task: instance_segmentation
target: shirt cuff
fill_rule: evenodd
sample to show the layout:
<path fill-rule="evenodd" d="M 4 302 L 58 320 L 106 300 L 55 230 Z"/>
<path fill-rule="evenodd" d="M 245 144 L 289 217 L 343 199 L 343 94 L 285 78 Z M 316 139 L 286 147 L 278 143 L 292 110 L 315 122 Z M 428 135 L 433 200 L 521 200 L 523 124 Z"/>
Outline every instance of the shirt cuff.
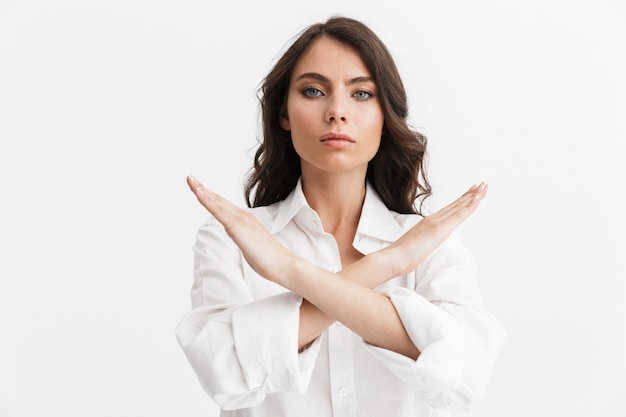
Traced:
<path fill-rule="evenodd" d="M 412 389 L 433 406 L 444 407 L 447 404 L 432 404 L 440 401 L 440 393 L 447 392 L 455 388 L 459 383 L 462 377 L 464 364 L 464 340 L 462 330 L 457 320 L 451 315 L 431 303 L 420 295 L 406 288 L 396 287 L 381 290 L 381 292 L 390 298 L 411 340 L 420 351 L 420 355 L 416 361 L 392 351 L 366 344 L 367 348 L 393 373 Z"/>
<path fill-rule="evenodd" d="M 264 386 L 268 393 L 281 390 L 306 392 L 320 346 L 317 342 L 298 355 L 298 339 L 300 308 L 303 298 L 293 292 L 286 292 L 242 306 L 233 313 L 232 324 L 235 349 L 248 388 L 253 391 Z"/>

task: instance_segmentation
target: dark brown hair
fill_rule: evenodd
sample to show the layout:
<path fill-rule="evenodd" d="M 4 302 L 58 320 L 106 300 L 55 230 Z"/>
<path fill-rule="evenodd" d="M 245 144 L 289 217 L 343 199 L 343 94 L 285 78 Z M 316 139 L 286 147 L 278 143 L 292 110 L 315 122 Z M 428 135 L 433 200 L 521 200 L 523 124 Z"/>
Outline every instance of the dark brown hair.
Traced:
<path fill-rule="evenodd" d="M 424 167 L 427 141 L 424 136 L 412 130 L 407 124 L 408 110 L 406 92 L 393 58 L 386 47 L 373 31 L 359 21 L 344 17 L 334 17 L 323 23 L 317 23 L 304 30 L 276 63 L 265 79 L 259 90 L 259 98 L 261 107 L 262 139 L 254 159 L 254 165 L 246 179 L 245 194 L 249 207 L 266 206 L 285 199 L 294 188 L 301 174 L 300 159 L 292 144 L 289 133 L 280 126 L 281 113 L 285 108 L 293 69 L 301 56 L 316 40 L 323 36 L 337 41 L 354 49 L 361 57 L 377 85 L 378 94 L 384 117 L 384 124 L 380 147 L 373 159 L 369 162 L 366 177 L 389 209 L 401 213 L 418 213 L 415 203 L 417 198 L 425 198 L 432 192 Z"/>

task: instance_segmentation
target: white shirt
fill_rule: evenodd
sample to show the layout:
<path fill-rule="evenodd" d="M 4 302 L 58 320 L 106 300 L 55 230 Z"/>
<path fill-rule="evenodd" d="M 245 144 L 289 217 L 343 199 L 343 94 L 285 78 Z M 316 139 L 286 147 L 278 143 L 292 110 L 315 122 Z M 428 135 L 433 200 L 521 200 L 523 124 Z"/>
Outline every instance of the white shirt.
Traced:
<path fill-rule="evenodd" d="M 415 271 L 382 284 L 376 290 L 390 297 L 409 336 L 421 353 L 416 361 L 397 353 L 370 345 L 349 329 L 338 323 L 333 324 L 305 351 L 298 355 L 298 336 L 300 296 L 255 274 L 217 220 L 211 218 L 199 229 L 195 245 L 194 282 L 192 289 L 192 310 L 183 317 L 176 330 L 177 338 L 206 393 L 222 408 L 221 416 L 303 417 L 346 416 L 362 417 L 447 416 L 450 409 L 466 409 L 485 392 L 494 361 L 505 336 L 504 330 L 494 318 L 482 309 L 473 257 L 455 234 L 433 252 Z M 250 210 L 284 246 L 311 262 L 334 272 L 341 270 L 340 254 L 333 236 L 324 232 L 318 215 L 308 206 L 300 182 L 284 201 Z M 359 252 L 366 254 L 379 250 L 397 239 L 422 218 L 417 215 L 402 215 L 389 210 L 369 184 L 353 245 Z"/>

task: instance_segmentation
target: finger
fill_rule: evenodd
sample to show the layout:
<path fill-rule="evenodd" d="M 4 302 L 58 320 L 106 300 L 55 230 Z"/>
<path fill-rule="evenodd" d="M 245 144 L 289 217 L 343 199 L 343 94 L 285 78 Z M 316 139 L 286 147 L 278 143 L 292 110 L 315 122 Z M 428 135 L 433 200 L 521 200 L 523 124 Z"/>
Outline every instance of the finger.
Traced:
<path fill-rule="evenodd" d="M 192 176 L 186 177 L 190 188 L 201 202 L 205 203 L 212 205 L 231 205 L 234 207 L 236 207 L 218 194 L 207 188 L 200 182 Z"/>
<path fill-rule="evenodd" d="M 188 185 L 199 201 L 219 222 L 225 226 L 230 226 L 234 223 L 236 223 L 236 217 L 241 209 L 232 203 L 206 187 L 191 175 L 187 179 Z"/>
<path fill-rule="evenodd" d="M 485 188 L 486 184 L 484 182 L 479 185 L 474 185 L 467 191 L 462 195 L 454 201 L 438 211 L 432 214 L 438 217 L 444 217 L 458 210 L 462 207 L 469 205 L 477 197 L 481 198 L 484 196 Z"/>
<path fill-rule="evenodd" d="M 462 205 L 458 207 L 456 211 L 451 212 L 450 214 L 458 219 L 459 223 L 467 219 L 478 207 L 480 203 L 485 197 L 488 189 L 488 185 L 483 183 L 481 187 L 474 193 L 471 199 L 466 205 Z"/>
<path fill-rule="evenodd" d="M 469 190 L 464 193 L 461 197 L 468 196 L 472 196 L 483 195 L 486 189 L 487 185 L 484 181 L 477 185 L 476 184 L 472 186 Z"/>
<path fill-rule="evenodd" d="M 194 194 L 197 198 L 198 193 L 200 190 L 201 184 L 192 176 L 187 176 L 186 179 L 187 184 L 189 188 Z"/>
<path fill-rule="evenodd" d="M 199 181 L 193 176 L 187 176 L 186 180 L 189 187 L 193 193 L 197 195 L 204 187 L 203 184 Z"/>
<path fill-rule="evenodd" d="M 441 222 L 445 222 L 451 217 L 455 217 L 459 220 L 463 221 L 477 208 L 479 203 L 485 197 L 488 186 L 484 182 L 477 186 L 474 186 L 459 198 L 442 209 L 429 216 L 434 220 Z"/>

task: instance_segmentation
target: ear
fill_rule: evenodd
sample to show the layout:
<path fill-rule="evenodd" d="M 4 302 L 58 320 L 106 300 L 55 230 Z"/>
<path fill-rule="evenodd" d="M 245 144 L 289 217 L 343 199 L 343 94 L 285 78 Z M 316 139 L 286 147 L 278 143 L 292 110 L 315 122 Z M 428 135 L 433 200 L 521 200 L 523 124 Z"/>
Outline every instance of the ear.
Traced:
<path fill-rule="evenodd" d="M 285 107 L 283 107 L 280 112 L 280 124 L 283 129 L 287 131 L 291 130 L 290 124 L 287 112 Z"/>

